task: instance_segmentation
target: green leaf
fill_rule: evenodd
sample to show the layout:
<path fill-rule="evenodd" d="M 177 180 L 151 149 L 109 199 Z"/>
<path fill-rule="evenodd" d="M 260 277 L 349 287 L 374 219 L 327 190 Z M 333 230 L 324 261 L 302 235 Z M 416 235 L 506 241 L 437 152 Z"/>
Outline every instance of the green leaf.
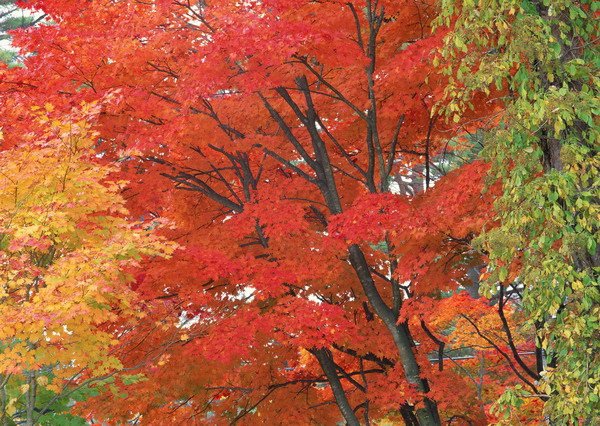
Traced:
<path fill-rule="evenodd" d="M 508 275 L 508 270 L 506 267 L 502 267 L 498 269 L 498 278 L 500 282 L 504 282 L 506 279 Z"/>
<path fill-rule="evenodd" d="M 591 255 L 595 255 L 597 250 L 597 241 L 592 237 L 593 238 L 588 238 L 587 243 L 587 247 L 588 251 Z"/>

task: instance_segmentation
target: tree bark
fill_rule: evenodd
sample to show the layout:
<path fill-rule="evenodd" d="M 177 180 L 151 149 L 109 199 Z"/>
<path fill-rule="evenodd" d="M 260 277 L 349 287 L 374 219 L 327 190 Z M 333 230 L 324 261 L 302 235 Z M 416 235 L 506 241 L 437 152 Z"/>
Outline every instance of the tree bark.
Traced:
<path fill-rule="evenodd" d="M 367 262 L 363 253 L 359 246 L 355 244 L 349 247 L 350 258 L 350 262 L 356 273 L 361 283 L 364 292 L 376 313 L 381 319 L 392 336 L 395 345 L 399 354 L 406 378 L 410 383 L 414 385 L 422 392 L 429 391 L 427 383 L 420 376 L 420 369 L 413 351 L 414 343 L 408 333 L 407 327 L 401 324 L 396 323 L 397 319 L 392 309 L 387 306 L 376 287 L 370 272 Z M 417 410 L 416 415 L 420 425 L 439 425 L 440 423 L 436 405 L 433 401 L 426 399 L 424 408 Z"/>
<path fill-rule="evenodd" d="M 36 395 L 37 391 L 36 386 L 36 376 L 35 372 L 29 372 L 27 383 L 29 387 L 27 391 L 26 406 L 26 419 L 25 426 L 34 426 L 34 418 L 36 399 Z"/>
<path fill-rule="evenodd" d="M 360 426 L 360 423 L 348 400 L 345 392 L 338 377 L 336 368 L 334 364 L 329 351 L 324 348 L 319 349 L 315 349 L 311 351 L 317 359 L 322 369 L 326 376 L 331 387 L 338 406 L 348 426 Z"/>

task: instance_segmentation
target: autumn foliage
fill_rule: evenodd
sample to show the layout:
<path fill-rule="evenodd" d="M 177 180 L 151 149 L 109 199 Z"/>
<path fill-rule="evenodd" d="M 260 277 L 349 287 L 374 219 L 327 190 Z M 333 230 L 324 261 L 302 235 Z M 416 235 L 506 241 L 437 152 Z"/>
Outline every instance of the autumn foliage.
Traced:
<path fill-rule="evenodd" d="M 520 310 L 519 258 L 513 259 L 494 294 L 480 295 L 479 282 L 490 255 L 474 238 L 500 225 L 493 206 L 503 186 L 490 177 L 490 164 L 477 157 L 483 131 L 499 124 L 506 87 L 478 92 L 469 100 L 474 108 L 447 116 L 447 87 L 455 78 L 434 65 L 450 28 L 433 26 L 441 6 L 434 1 L 334 0 L 193 1 L 188 0 L 114 1 L 36 0 L 21 5 L 48 15 L 42 25 L 13 33 L 13 43 L 28 54 L 24 66 L 0 71 L 3 140 L 0 145 L 0 375 L 2 420 L 59 425 L 59 417 L 95 424 L 335 424 L 480 425 L 498 421 L 538 424 L 547 397 L 538 388 L 542 353 L 536 350 L 536 332 Z M 506 390 L 515 388 L 529 391 L 516 413 L 496 403 Z"/>

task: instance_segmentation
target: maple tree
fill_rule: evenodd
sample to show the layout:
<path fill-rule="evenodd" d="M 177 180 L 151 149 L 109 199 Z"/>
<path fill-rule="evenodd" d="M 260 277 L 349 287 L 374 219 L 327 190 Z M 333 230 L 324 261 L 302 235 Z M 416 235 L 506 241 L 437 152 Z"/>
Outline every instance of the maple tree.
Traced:
<path fill-rule="evenodd" d="M 98 317 L 73 311 L 75 326 L 91 340 L 79 355 L 91 378 L 113 372 L 113 381 L 92 383 L 90 397 L 70 410 L 91 422 L 196 423 L 231 423 L 334 424 L 342 418 L 350 425 L 383 421 L 412 425 L 479 424 L 501 420 L 505 405 L 519 406 L 519 421 L 538 422 L 552 395 L 538 390 L 540 349 L 520 283 L 533 270 L 515 250 L 499 255 L 510 244 L 494 239 L 514 223 L 493 209 L 494 200 L 512 192 L 504 185 L 486 181 L 491 166 L 477 157 L 483 129 L 496 128 L 506 111 L 503 83 L 493 90 L 456 82 L 469 72 L 451 67 L 470 57 L 449 53 L 467 46 L 463 33 L 487 22 L 481 17 L 457 19 L 451 2 L 359 0 L 314 2 L 281 0 L 197 2 L 181 0 L 75 2 L 63 0 L 21 2 L 45 14 L 47 24 L 14 33 L 15 44 L 30 54 L 21 69 L 3 70 L 0 85 L 3 101 L 4 150 L 51 159 L 47 171 L 66 158 L 42 151 L 31 141 L 48 139 L 43 127 L 33 129 L 34 140 L 22 140 L 23 124 L 33 107 L 52 101 L 47 114 L 67 124 L 74 105 L 98 104 L 99 114 L 77 125 L 90 130 L 79 167 L 91 173 L 83 209 L 62 208 L 77 238 L 108 205 L 115 210 L 102 229 L 115 231 L 122 242 L 104 248 L 96 238 L 92 257 L 111 275 L 109 294 L 93 289 Z M 175 226 L 158 231 L 181 247 L 167 260 L 154 256 L 171 252 L 164 243 L 132 231 L 127 215 L 155 221 L 166 217 Z M 494 157 L 490 152 L 502 144 L 483 142 L 494 172 L 510 170 L 515 154 Z M 57 380 L 69 379 L 71 354 L 61 346 L 53 354 L 63 367 Z M 443 48 L 451 70 L 445 74 L 436 68 L 436 50 Z M 483 283 L 489 299 L 479 298 L 479 271 L 487 267 Z M 127 260 L 138 251 L 147 255 L 138 266 Z M 432 29 L 438 15 L 450 26 Z M 87 246 L 71 248 L 75 262 Z M 463 90 L 468 96 L 464 104 L 452 100 Z M 485 36 L 476 53 L 490 51 Z M 69 288 L 71 278 L 58 276 L 57 282 Z M 16 339 L 17 331 L 8 328 L 6 339 Z M 93 363 L 102 360 L 111 364 L 103 370 Z M 127 286 L 124 269 L 136 278 Z M 506 200 L 508 216 L 516 200 Z M 23 331 L 30 340 L 39 330 Z M 72 294 L 73 303 L 87 304 Z M 19 364 L 30 362 L 17 353 Z"/>

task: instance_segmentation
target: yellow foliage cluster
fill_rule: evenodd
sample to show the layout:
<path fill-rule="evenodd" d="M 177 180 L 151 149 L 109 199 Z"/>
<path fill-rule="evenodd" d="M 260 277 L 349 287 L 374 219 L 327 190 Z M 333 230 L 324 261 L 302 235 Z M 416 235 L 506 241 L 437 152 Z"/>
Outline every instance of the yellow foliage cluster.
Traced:
<path fill-rule="evenodd" d="M 90 127 L 97 112 L 95 105 L 84 105 L 70 116 L 60 121 L 52 119 L 52 105 L 34 109 L 36 131 L 22 136 L 23 144 L 0 153 L 0 375 L 20 375 L 43 369 L 51 369 L 54 380 L 38 384 L 54 390 L 60 389 L 60 378 L 70 378 L 85 371 L 92 376 L 99 376 L 120 367 L 119 361 L 111 356 L 110 351 L 115 342 L 115 331 L 137 317 L 135 296 L 128 286 L 130 279 L 125 269 L 135 265 L 142 256 L 169 256 L 174 248 L 141 223 L 130 219 L 120 190 L 124 183 L 110 178 L 116 169 L 100 162 L 101 155 L 95 147 L 98 137 Z"/>

